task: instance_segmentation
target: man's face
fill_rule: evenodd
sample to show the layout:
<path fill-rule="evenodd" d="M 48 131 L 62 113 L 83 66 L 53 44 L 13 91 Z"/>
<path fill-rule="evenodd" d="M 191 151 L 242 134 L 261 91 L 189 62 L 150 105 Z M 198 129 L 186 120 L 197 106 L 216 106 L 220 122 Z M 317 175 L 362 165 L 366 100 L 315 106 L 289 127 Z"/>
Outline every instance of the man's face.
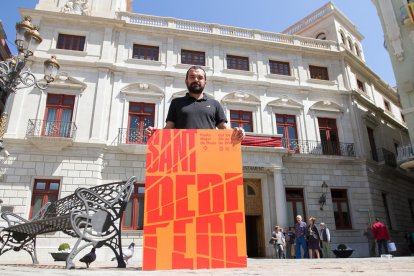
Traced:
<path fill-rule="evenodd" d="M 204 89 L 206 82 L 203 71 L 199 69 L 191 69 L 188 74 L 188 77 L 185 81 L 186 84 L 189 92 L 192 93 L 197 94 L 201 94 Z"/>
<path fill-rule="evenodd" d="M 302 220 L 301 217 L 297 217 L 296 219 L 299 224 Z"/>

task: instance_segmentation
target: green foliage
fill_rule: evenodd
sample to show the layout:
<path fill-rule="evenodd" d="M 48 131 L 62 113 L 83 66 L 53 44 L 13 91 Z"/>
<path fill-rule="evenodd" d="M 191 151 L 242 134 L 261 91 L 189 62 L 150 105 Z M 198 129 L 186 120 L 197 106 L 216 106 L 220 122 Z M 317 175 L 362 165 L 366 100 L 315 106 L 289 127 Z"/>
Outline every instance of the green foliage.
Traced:
<path fill-rule="evenodd" d="M 348 247 L 344 244 L 339 244 L 337 247 L 338 250 L 346 250 L 347 248 Z"/>
<path fill-rule="evenodd" d="M 59 245 L 58 250 L 59 251 L 68 251 L 70 249 L 70 245 L 67 243 L 63 243 Z"/>

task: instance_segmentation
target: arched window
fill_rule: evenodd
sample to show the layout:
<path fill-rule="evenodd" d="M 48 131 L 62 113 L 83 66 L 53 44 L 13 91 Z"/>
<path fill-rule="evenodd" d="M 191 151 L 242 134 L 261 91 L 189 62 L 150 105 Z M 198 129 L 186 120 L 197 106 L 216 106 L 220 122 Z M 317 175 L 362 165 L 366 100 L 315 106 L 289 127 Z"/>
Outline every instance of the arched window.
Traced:
<path fill-rule="evenodd" d="M 359 57 L 361 57 L 361 52 L 359 47 L 356 43 L 355 45 L 356 56 L 357 55 Z"/>
<path fill-rule="evenodd" d="M 254 188 L 250 185 L 247 185 L 247 195 L 250 196 L 256 196 L 256 192 Z"/>
<path fill-rule="evenodd" d="M 354 47 L 353 46 L 352 40 L 349 36 L 348 38 L 348 42 L 349 50 L 352 51 L 353 51 Z"/>
<path fill-rule="evenodd" d="M 326 34 L 322 32 L 320 33 L 316 36 L 316 39 L 324 40 L 328 39 L 326 37 Z"/>
<path fill-rule="evenodd" d="M 340 33 L 341 39 L 342 44 L 346 45 L 345 36 L 343 32 L 342 31 L 338 32 Z"/>

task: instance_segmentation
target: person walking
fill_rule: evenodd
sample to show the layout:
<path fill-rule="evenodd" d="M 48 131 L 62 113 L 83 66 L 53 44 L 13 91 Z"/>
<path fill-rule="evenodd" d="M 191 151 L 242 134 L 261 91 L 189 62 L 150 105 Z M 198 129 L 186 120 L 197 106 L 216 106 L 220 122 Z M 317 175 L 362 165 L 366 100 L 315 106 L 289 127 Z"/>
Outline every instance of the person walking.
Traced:
<path fill-rule="evenodd" d="M 295 241 L 296 237 L 294 231 L 293 232 L 293 227 L 289 227 L 289 228 L 286 234 L 286 258 L 290 259 L 295 257 Z"/>
<path fill-rule="evenodd" d="M 315 257 L 319 259 L 320 257 L 319 251 L 320 249 L 320 237 L 319 232 L 315 224 L 316 218 L 312 216 L 312 217 L 309 218 L 308 237 L 308 242 L 309 258 L 313 259 L 313 253 L 315 253 Z"/>
<path fill-rule="evenodd" d="M 390 240 L 389 233 L 387 228 L 386 225 L 381 222 L 379 218 L 376 218 L 376 221 L 373 226 L 372 229 L 373 236 L 377 243 L 379 256 L 380 256 L 384 253 L 389 254 L 387 245 L 387 241 Z"/>
<path fill-rule="evenodd" d="M 367 227 L 366 230 L 363 235 L 367 238 L 368 243 L 369 255 L 371 257 L 375 257 L 376 255 L 376 245 L 375 240 L 373 234 L 372 228 L 372 224 L 371 223 L 367 223 Z"/>
<path fill-rule="evenodd" d="M 285 241 L 284 236 L 282 232 L 282 228 L 278 226 L 275 226 L 274 230 L 272 233 L 272 239 L 274 240 L 275 256 L 276 259 L 281 259 L 283 258 L 284 248 Z"/>
<path fill-rule="evenodd" d="M 330 258 L 330 240 L 331 240 L 329 228 L 327 226 L 324 222 L 321 222 L 320 225 L 320 235 L 322 247 L 322 258 Z"/>
<path fill-rule="evenodd" d="M 302 216 L 297 214 L 296 218 L 297 224 L 296 222 L 295 226 L 296 246 L 295 247 L 296 259 L 307 258 L 308 252 L 306 238 L 308 234 L 308 230 L 307 225 L 306 223 L 302 221 Z M 301 247 L 303 250 L 303 258 L 301 252 L 301 251 Z"/>

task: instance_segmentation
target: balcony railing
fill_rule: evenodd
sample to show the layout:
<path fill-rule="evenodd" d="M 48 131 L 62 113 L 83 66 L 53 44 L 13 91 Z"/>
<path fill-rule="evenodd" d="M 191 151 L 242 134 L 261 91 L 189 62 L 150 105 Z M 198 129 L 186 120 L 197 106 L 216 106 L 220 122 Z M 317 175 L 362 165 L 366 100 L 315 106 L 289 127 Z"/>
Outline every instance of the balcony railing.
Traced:
<path fill-rule="evenodd" d="M 248 133 L 245 137 L 241 144 L 242 146 L 246 146 L 267 147 L 283 147 L 282 142 L 282 137 L 267 135 Z"/>
<path fill-rule="evenodd" d="M 355 156 L 354 145 L 353 143 L 347 143 L 324 141 L 315 141 L 305 140 L 289 139 L 283 138 L 283 147 L 288 148 L 289 152 L 299 154 L 322 155 L 327 155 L 346 156 L 351 157 Z"/>
<path fill-rule="evenodd" d="M 118 135 L 118 144 L 146 144 L 148 139 L 148 137 L 144 134 L 144 130 L 140 129 L 132 128 L 119 128 Z"/>
<path fill-rule="evenodd" d="M 377 148 L 375 152 L 371 152 L 371 155 L 373 160 L 379 162 L 383 162 L 387 165 L 395 168 L 396 166 L 397 168 L 397 159 L 395 153 L 392 152 L 384 148 Z"/>
<path fill-rule="evenodd" d="M 286 44 L 300 46 L 304 48 L 316 48 L 331 51 L 338 52 L 340 51 L 339 44 L 334 41 L 322 40 L 290 35 L 282 33 L 274 33 L 248 29 L 226 26 L 219 25 L 211 23 L 206 23 L 184 20 L 139 14 L 122 13 L 120 13 L 121 19 L 132 24 L 166 28 L 173 30 L 183 30 L 191 32 L 195 32 L 214 35 L 247 39 L 270 42 L 271 43 Z M 308 20 L 307 24 L 316 19 L 322 16 L 333 9 L 332 3 L 324 6 L 315 16 Z M 294 32 L 289 29 L 285 31 L 290 34 Z"/>
<path fill-rule="evenodd" d="M 29 119 L 26 135 L 29 137 L 45 137 L 68 138 L 74 138 L 76 133 L 77 128 L 74 122 L 55 121 L 41 120 Z"/>
<path fill-rule="evenodd" d="M 401 168 L 408 170 L 414 170 L 414 144 L 410 144 L 412 145 L 400 146 L 397 150 L 398 152 L 397 161 Z"/>

